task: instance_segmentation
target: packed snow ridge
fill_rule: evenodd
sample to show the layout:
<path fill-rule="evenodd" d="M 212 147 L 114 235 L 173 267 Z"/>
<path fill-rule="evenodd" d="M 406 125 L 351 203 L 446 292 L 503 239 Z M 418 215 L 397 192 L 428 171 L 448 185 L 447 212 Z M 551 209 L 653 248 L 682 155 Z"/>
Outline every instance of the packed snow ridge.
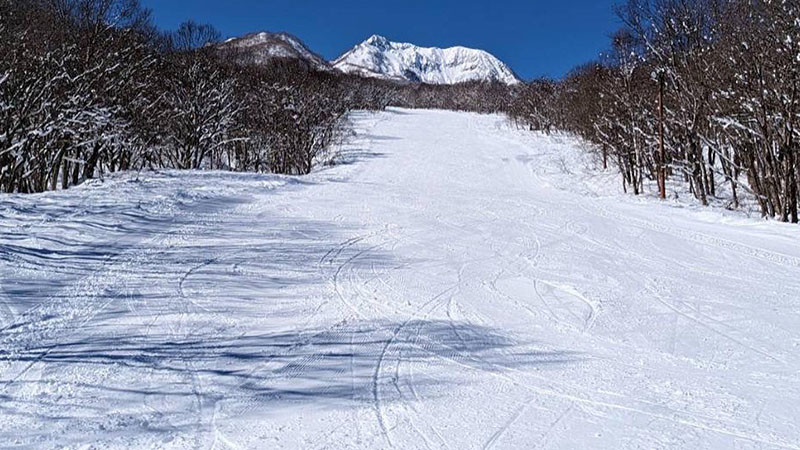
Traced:
<path fill-rule="evenodd" d="M 229 39 L 219 46 L 224 50 L 237 50 L 256 64 L 265 64 L 276 58 L 285 58 L 298 59 L 307 63 L 310 67 L 324 71 L 332 71 L 333 69 L 329 62 L 311 50 L 298 38 L 292 34 L 286 33 L 258 32 L 241 37 Z"/>
<path fill-rule="evenodd" d="M 519 79 L 510 68 L 497 58 L 486 51 L 460 47 L 454 47 L 445 49 L 420 47 L 412 44 L 392 42 L 382 36 L 374 35 L 333 62 L 333 66 L 343 72 L 384 79 L 435 84 L 452 84 L 470 81 L 497 81 L 510 85 L 520 83 Z"/>

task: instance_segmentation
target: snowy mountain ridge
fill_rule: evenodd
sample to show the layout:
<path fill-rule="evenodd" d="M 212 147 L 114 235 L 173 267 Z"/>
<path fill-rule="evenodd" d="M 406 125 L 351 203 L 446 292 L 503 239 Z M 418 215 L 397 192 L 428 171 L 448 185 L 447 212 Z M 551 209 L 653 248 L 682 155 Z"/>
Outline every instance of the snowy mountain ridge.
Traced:
<path fill-rule="evenodd" d="M 510 85 L 520 83 L 519 79 L 509 67 L 493 55 L 485 51 L 458 46 L 449 48 L 423 47 L 408 43 L 393 42 L 382 36 L 374 35 L 331 63 L 307 47 L 298 37 L 288 33 L 259 32 L 229 39 L 219 45 L 220 50 L 233 52 L 236 59 L 242 62 L 263 65 L 276 58 L 298 59 L 314 69 L 329 72 L 337 70 L 345 73 L 404 82 L 420 82 L 432 84 L 453 84 L 470 81 L 495 81 Z"/>
<path fill-rule="evenodd" d="M 393 42 L 382 36 L 374 35 L 333 62 L 333 67 L 343 72 L 366 76 L 400 81 L 421 82 L 432 84 L 452 84 L 469 81 L 497 81 L 510 85 L 520 83 L 519 79 L 510 68 L 496 57 L 485 51 L 458 46 L 449 48 L 421 47 L 408 43 Z"/>
<path fill-rule="evenodd" d="M 228 39 L 219 46 L 224 50 L 235 50 L 239 51 L 252 62 L 258 64 L 265 64 L 274 58 L 289 58 L 303 61 L 313 68 L 324 71 L 332 71 L 333 69 L 329 62 L 311 50 L 297 37 L 288 33 L 259 32 L 246 35 L 242 37 Z"/>

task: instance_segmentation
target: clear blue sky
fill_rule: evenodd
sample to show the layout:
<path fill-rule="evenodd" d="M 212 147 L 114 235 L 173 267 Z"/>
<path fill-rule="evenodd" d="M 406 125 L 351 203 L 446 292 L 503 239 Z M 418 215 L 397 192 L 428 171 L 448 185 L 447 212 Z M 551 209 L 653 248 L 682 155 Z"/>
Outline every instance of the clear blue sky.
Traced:
<path fill-rule="evenodd" d="M 331 60 L 373 34 L 383 35 L 391 40 L 440 47 L 459 45 L 487 50 L 508 64 L 525 80 L 540 76 L 561 77 L 574 66 L 591 60 L 608 47 L 608 37 L 618 26 L 613 7 L 621 0 L 403 0 L 397 1 L 307 0 L 142 0 L 144 5 L 152 9 L 158 26 L 164 29 L 173 29 L 186 19 L 213 24 L 228 38 L 256 31 L 286 31 L 298 36 L 313 50 Z"/>

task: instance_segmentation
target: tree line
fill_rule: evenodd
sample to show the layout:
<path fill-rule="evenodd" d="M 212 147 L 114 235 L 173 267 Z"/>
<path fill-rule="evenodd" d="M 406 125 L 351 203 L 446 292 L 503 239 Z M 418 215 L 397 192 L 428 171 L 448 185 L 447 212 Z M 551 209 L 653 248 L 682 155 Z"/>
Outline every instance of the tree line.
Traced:
<path fill-rule="evenodd" d="M 1 0 L 0 9 L 0 191 L 28 193 L 68 187 L 104 173 L 145 168 L 197 169 L 201 168 L 288 173 L 309 173 L 312 161 L 338 137 L 346 111 L 359 101 L 338 79 L 310 70 L 298 62 L 284 61 L 265 67 L 237 64 L 211 46 L 220 36 L 211 26 L 187 22 L 174 33 L 159 33 L 151 24 L 149 11 L 141 7 L 136 0 Z"/>
<path fill-rule="evenodd" d="M 590 142 L 606 164 L 614 163 L 619 169 L 624 187 L 639 195 L 646 180 L 656 182 L 664 196 L 667 182 L 685 183 L 700 203 L 706 205 L 724 186 L 730 195 L 730 207 L 738 208 L 743 192 L 756 199 L 764 216 L 797 223 L 800 170 L 797 154 L 800 136 L 800 3 L 793 0 L 630 0 L 617 10 L 623 26 L 611 39 L 611 50 L 598 61 L 578 67 L 562 80 L 537 80 L 526 85 L 513 101 L 509 113 L 516 120 L 543 131 L 557 128 L 576 133 Z"/>
<path fill-rule="evenodd" d="M 347 113 L 353 109 L 380 110 L 390 106 L 504 113 L 536 130 L 566 130 L 587 139 L 606 165 L 618 167 L 624 189 L 640 194 L 646 181 L 656 182 L 665 195 L 667 182 L 684 184 L 703 205 L 725 190 L 732 208 L 738 207 L 743 193 L 757 201 L 764 216 L 797 223 L 800 165 L 797 160 L 800 47 L 800 15 L 797 2 L 782 0 L 630 0 L 617 10 L 624 26 L 612 36 L 610 51 L 600 60 L 578 67 L 562 80 L 541 79 L 511 87 L 499 83 L 473 82 L 447 86 L 392 82 L 316 70 L 300 60 L 278 59 L 258 65 L 246 55 L 221 50 L 219 33 L 211 26 L 187 22 L 174 32 L 160 32 L 152 24 L 150 13 L 135 0 L 0 0 L 0 191 L 26 193 L 66 188 L 115 171 L 165 168 L 200 169 L 306 174 L 347 134 Z"/>

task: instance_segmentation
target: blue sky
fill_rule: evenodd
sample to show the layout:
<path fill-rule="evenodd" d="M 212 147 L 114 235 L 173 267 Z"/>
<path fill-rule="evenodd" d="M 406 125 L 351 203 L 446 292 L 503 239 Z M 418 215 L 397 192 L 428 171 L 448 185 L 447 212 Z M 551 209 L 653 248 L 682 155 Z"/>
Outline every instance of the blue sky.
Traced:
<path fill-rule="evenodd" d="M 154 10 L 157 26 L 166 29 L 175 29 L 185 19 L 214 24 L 227 38 L 255 31 L 287 31 L 300 37 L 310 48 L 328 59 L 333 59 L 373 34 L 381 34 L 392 40 L 439 47 L 461 45 L 487 50 L 508 64 L 524 79 L 542 76 L 560 77 L 573 67 L 594 58 L 608 47 L 608 36 L 619 26 L 612 9 L 620 0 L 437 0 L 433 1 L 403 0 L 394 2 L 334 0 L 142 0 L 144 5 Z"/>

